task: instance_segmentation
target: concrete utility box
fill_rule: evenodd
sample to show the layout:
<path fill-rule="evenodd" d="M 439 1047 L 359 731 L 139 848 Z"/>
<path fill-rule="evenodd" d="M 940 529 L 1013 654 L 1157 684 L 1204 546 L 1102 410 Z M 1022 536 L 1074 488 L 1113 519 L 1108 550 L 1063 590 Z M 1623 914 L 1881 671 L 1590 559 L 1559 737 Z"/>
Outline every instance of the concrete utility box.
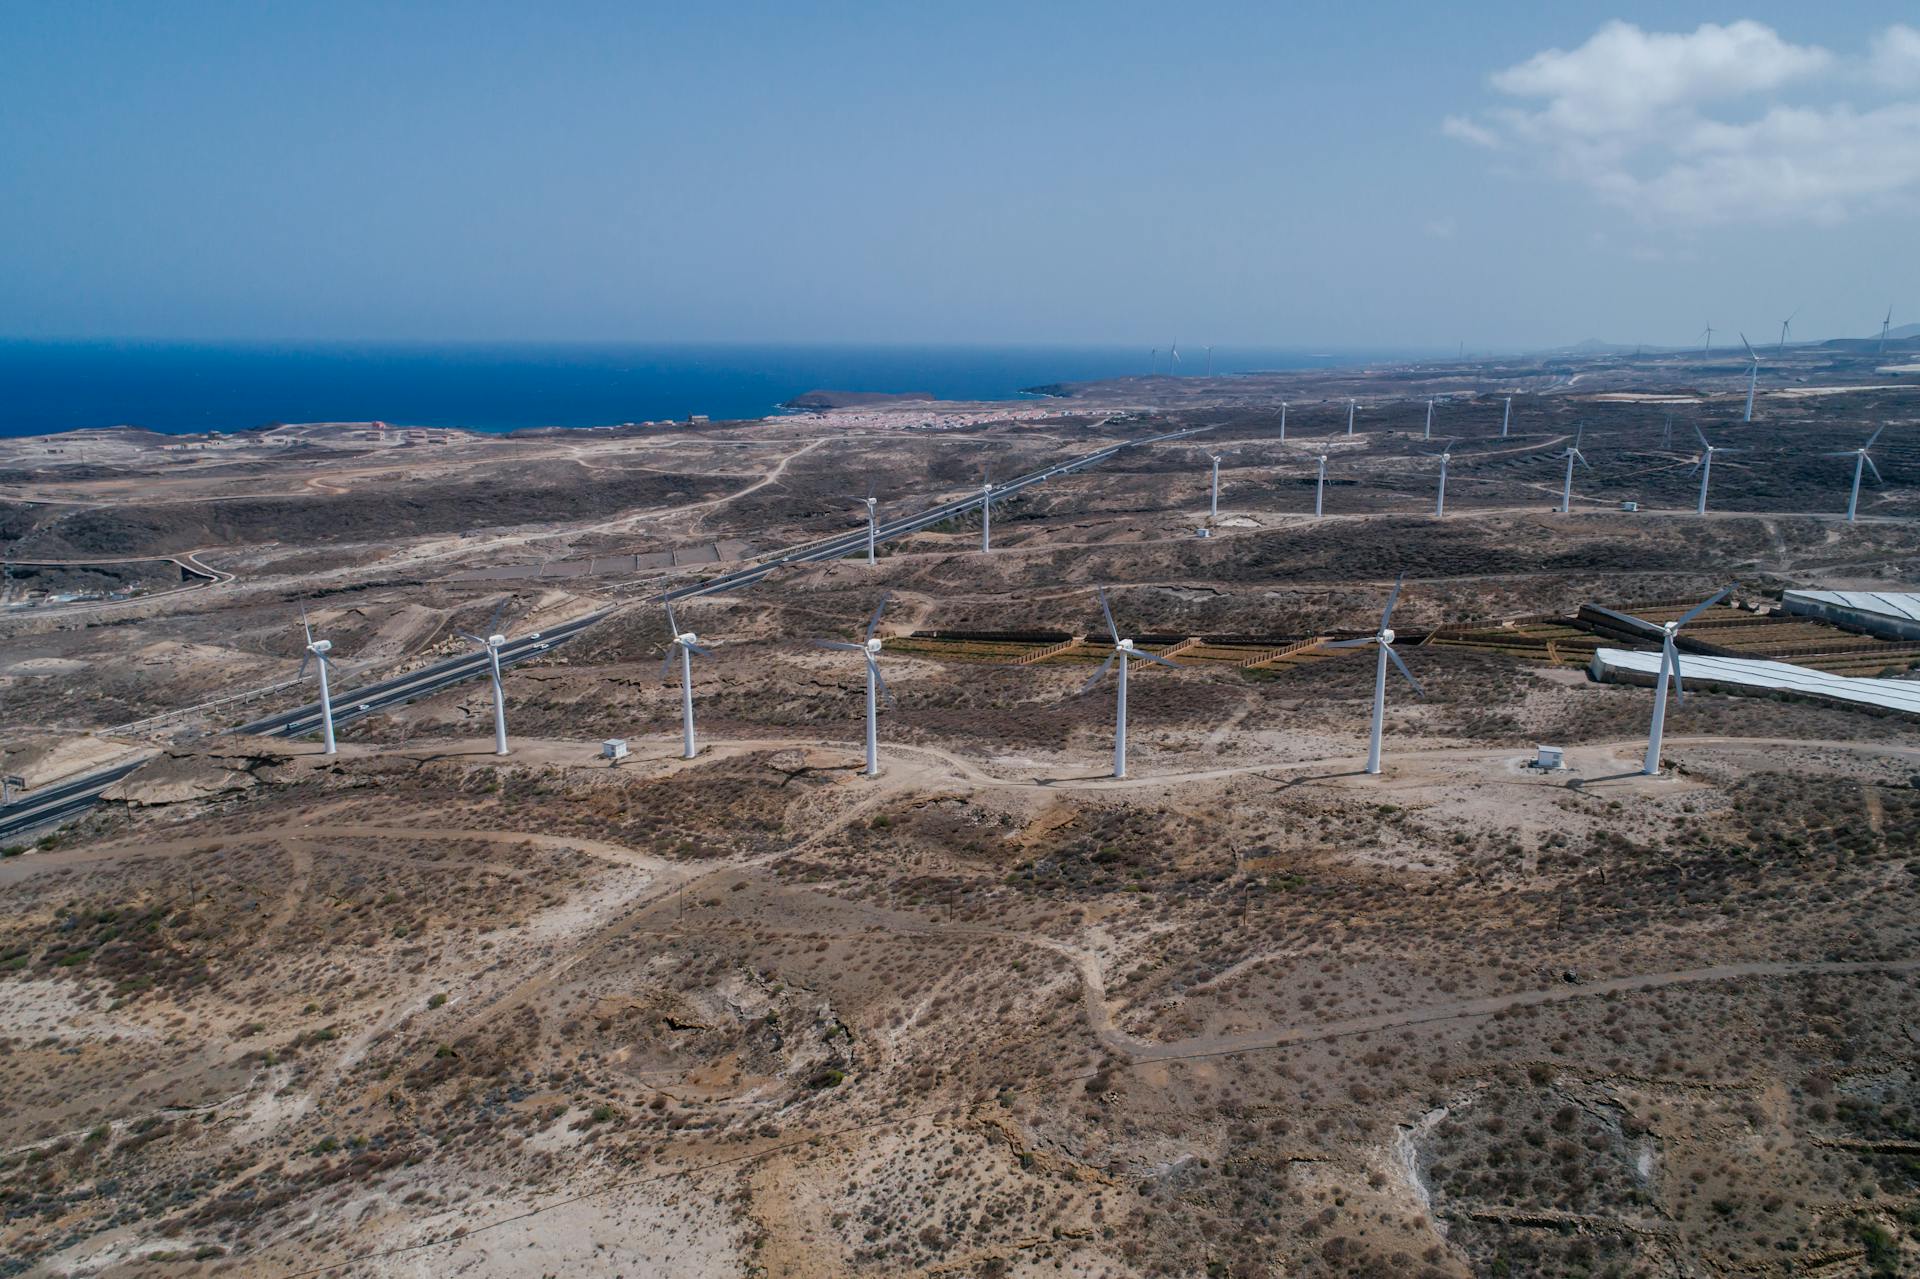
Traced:
<path fill-rule="evenodd" d="M 1196 529 L 1196 536 L 1203 539 L 1211 537 L 1211 529 L 1204 527 Z"/>
<path fill-rule="evenodd" d="M 1620 510 L 1629 513 L 1637 512 L 1639 508 L 1637 501 L 1623 501 L 1620 505 Z"/>
<path fill-rule="evenodd" d="M 608 739 L 602 743 L 602 757 L 611 760 L 617 760 L 627 757 L 629 753 L 628 745 L 625 739 Z"/>
<path fill-rule="evenodd" d="M 1563 767 L 1563 748 L 1555 746 L 1540 745 L 1536 747 L 1537 755 L 1531 766 L 1543 771 L 1557 771 Z"/>

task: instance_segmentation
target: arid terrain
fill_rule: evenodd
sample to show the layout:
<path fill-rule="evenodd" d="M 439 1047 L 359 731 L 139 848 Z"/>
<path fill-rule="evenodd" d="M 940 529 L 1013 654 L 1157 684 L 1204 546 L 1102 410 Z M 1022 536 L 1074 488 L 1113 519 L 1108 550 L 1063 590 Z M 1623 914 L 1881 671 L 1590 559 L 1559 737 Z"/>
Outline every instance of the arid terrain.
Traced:
<path fill-rule="evenodd" d="M 753 422 L 484 435 L 343 423 L 177 439 L 119 430 L 0 442 L 0 768 L 38 792 L 105 766 L 136 765 L 72 820 L 25 833 L 0 865 L 0 1276 L 1103 1276 L 1829 1276 L 1920 1273 L 1920 721 L 1815 702 L 1696 689 L 1668 708 L 1664 777 L 1640 776 L 1652 693 L 1588 678 L 1580 605 L 1651 610 L 1733 588 L 1720 621 L 1767 630 L 1783 588 L 1920 591 L 1920 392 L 1859 343 L 1798 348 L 1763 374 L 1753 422 L 1743 422 L 1744 361 L 1616 357 L 1104 383 L 1004 406 L 882 402 Z M 228 732 L 315 700 L 301 613 L 332 648 L 336 696 L 464 655 L 492 618 L 513 639 L 598 617 L 504 673 L 511 754 L 493 754 L 491 685 L 482 676 L 345 715 L 334 757 L 312 735 Z M 892 519 L 1116 445 L 1130 446 L 995 502 L 989 555 L 974 511 L 818 561 L 793 549 L 865 529 L 865 493 Z M 1323 644 L 1369 634 L 1403 573 L 1394 629 L 1424 698 L 1390 675 L 1382 774 L 1363 774 L 1374 657 Z M 1180 665 L 1132 667 L 1128 777 L 1112 773 L 1114 684 L 1081 688 L 1112 649 L 1094 588 L 1106 588 L 1120 633 Z M 878 777 L 861 776 L 863 661 L 808 640 L 856 641 L 883 597 Z M 1920 653 L 1804 622 L 1795 651 L 1841 652 L 1851 673 L 1906 678 Z M 691 661 L 700 752 L 680 759 L 681 699 L 661 593 L 708 652 Z M 1844 521 L 1854 449 L 1884 426 L 1857 523 Z M 1717 446 L 1706 517 L 1696 516 L 1698 429 Z M 1435 518 L 1436 458 L 1452 438 L 1444 518 Z M 1541 743 L 1565 748 L 1564 771 L 1528 768 Z M 700 585 L 788 557 L 735 590 Z M 1576 434 L 1572 511 L 1556 510 Z"/>

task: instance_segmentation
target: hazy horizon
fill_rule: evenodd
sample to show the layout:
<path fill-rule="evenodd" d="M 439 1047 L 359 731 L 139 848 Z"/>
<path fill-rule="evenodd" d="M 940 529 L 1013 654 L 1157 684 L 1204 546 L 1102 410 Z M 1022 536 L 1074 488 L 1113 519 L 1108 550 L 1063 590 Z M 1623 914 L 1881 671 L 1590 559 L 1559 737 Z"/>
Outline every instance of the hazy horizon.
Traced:
<path fill-rule="evenodd" d="M 1717 343 L 1772 343 L 1790 314 L 1795 339 L 1869 336 L 1891 303 L 1896 325 L 1913 319 L 1910 236 L 1920 190 L 1920 30 L 1867 5 L 1560 8 L 1499 4 L 1466 15 L 1395 3 L 1359 22 L 1349 8 L 1229 4 L 1200 16 L 1135 5 L 974 6 L 960 12 L 750 4 L 707 13 L 579 3 L 554 16 L 503 5 L 273 7 L 12 7 L 0 19 L 0 231 L 10 244 L 0 334 L 19 341 L 581 343 L 1003 347 L 1235 346 L 1324 351 L 1525 351 L 1597 340 L 1684 348 L 1710 323 Z"/>

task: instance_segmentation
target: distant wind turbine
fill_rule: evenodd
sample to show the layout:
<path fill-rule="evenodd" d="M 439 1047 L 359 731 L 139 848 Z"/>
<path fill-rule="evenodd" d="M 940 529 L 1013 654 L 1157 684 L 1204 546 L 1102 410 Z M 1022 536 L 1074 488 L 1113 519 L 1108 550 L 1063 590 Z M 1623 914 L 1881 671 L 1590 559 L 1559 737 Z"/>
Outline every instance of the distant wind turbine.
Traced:
<path fill-rule="evenodd" d="M 1781 334 L 1776 354 L 1782 354 L 1790 331 L 1791 321 L 1797 314 L 1797 309 L 1782 322 Z"/>
<path fill-rule="evenodd" d="M 1703 358 L 1710 354 L 1712 336 L 1714 331 L 1710 323 L 1704 331 L 1705 344 L 1702 353 Z"/>
<path fill-rule="evenodd" d="M 1136 648 L 1134 641 L 1120 636 L 1103 588 L 1098 588 L 1098 596 L 1113 643 L 1113 651 L 1093 676 L 1082 685 L 1079 695 L 1088 692 L 1118 663 L 1116 719 L 1113 778 L 1126 778 L 1128 669 L 1132 660 L 1143 659 L 1178 669 L 1177 664 L 1158 655 Z"/>
<path fill-rule="evenodd" d="M 884 696 L 891 705 L 894 699 L 879 671 L 877 657 L 883 649 L 883 642 L 876 634 L 880 619 L 890 597 L 884 594 L 867 624 L 861 643 L 857 644 L 825 640 L 813 640 L 813 646 L 828 650 L 856 652 L 862 654 L 866 667 L 865 737 L 865 776 L 877 776 L 879 771 L 877 753 L 877 710 L 879 697 Z"/>
<path fill-rule="evenodd" d="M 1508 437 L 1511 418 L 1512 397 L 1508 395 L 1505 399 L 1501 437 L 1503 439 Z"/>
<path fill-rule="evenodd" d="M 990 552 L 990 537 L 991 503 L 994 488 L 990 481 L 990 472 L 983 472 L 981 496 L 982 540 L 981 550 L 984 554 Z"/>
<path fill-rule="evenodd" d="M 1170 345 L 1170 360 L 1169 371 L 1171 375 L 1173 371 L 1173 366 L 1177 365 L 1181 362 L 1179 353 L 1177 347 L 1177 341 Z"/>
<path fill-rule="evenodd" d="M 1659 775 L 1660 750 L 1663 737 L 1669 680 L 1683 704 L 1685 695 L 1681 678 L 1679 656 L 1674 640 L 1680 628 L 1723 599 L 1734 587 L 1729 586 L 1674 620 L 1660 625 L 1662 650 L 1662 657 L 1657 678 L 1654 707 L 1650 727 L 1649 741 L 1641 772 L 1644 776 Z M 1641 619 L 1643 625 L 1654 626 Z"/>
<path fill-rule="evenodd" d="M 1561 514 L 1570 514 L 1571 487 L 1576 459 L 1582 467 L 1590 467 L 1580 450 L 1579 445 L 1583 437 L 1584 427 L 1583 422 L 1577 430 L 1576 441 L 1568 447 L 1565 454 L 1566 466 L 1561 507 Z"/>
<path fill-rule="evenodd" d="M 1876 483 L 1885 483 L 1869 455 L 1869 451 L 1885 428 L 1883 426 L 1873 432 L 1864 445 L 1856 449 L 1823 454 L 1828 457 L 1851 457 L 1855 460 L 1851 491 L 1845 519 L 1849 522 L 1856 522 L 1857 506 L 1861 486 L 1863 469 L 1871 469 Z"/>
<path fill-rule="evenodd" d="M 1435 513 L 1436 517 L 1444 517 L 1445 490 L 1449 466 L 1451 445 L 1457 440 L 1449 439 L 1440 454 L 1427 454 L 1438 458 L 1440 463 Z"/>
<path fill-rule="evenodd" d="M 1149 376 L 1157 375 L 1157 357 L 1158 353 L 1157 348 L 1153 348 L 1150 352 L 1150 363 Z"/>
<path fill-rule="evenodd" d="M 1204 348 L 1206 354 L 1205 375 L 1210 377 L 1212 371 L 1213 353 L 1214 347 L 1209 345 Z"/>
<path fill-rule="evenodd" d="M 1741 333 L 1741 339 L 1751 360 L 1749 388 L 1743 420 L 1750 423 L 1753 419 L 1754 402 L 1757 385 L 1758 355 Z"/>
<path fill-rule="evenodd" d="M 1883 321 L 1882 331 L 1880 337 L 1878 350 L 1880 354 L 1884 354 L 1885 349 L 1890 333 L 1892 307 L 1890 306 Z"/>
<path fill-rule="evenodd" d="M 1354 398 L 1350 398 L 1349 403 L 1349 409 L 1346 434 L 1350 437 L 1354 435 L 1355 431 L 1355 413 L 1357 402 Z"/>
<path fill-rule="evenodd" d="M 304 606 L 301 614 L 306 640 L 305 652 L 297 678 L 303 678 L 309 661 L 315 661 L 317 667 L 323 734 L 323 754 L 334 755 L 337 751 L 329 684 L 331 642 L 325 639 L 315 639 Z"/>
<path fill-rule="evenodd" d="M 877 521 L 877 500 L 874 493 L 873 482 L 870 477 L 868 494 L 862 500 L 866 512 L 868 528 L 867 533 L 867 562 L 869 567 L 874 567 L 876 563 Z"/>
<path fill-rule="evenodd" d="M 696 635 L 691 631 L 680 631 L 670 600 L 665 602 L 670 638 L 662 663 L 661 677 L 666 678 L 677 652 L 680 662 L 683 721 L 683 758 L 692 759 L 697 755 L 691 680 L 691 657 L 696 654 L 703 657 L 711 656 L 709 650 L 701 646 Z"/>
<path fill-rule="evenodd" d="M 1700 484 L 1696 510 L 1696 514 L 1704 516 L 1706 512 L 1711 470 L 1714 457 L 1719 454 L 1727 454 L 1745 451 L 1745 450 L 1712 446 L 1696 425 L 1695 432 L 1701 443 L 1703 451 L 1694 468 L 1700 475 Z"/>
<path fill-rule="evenodd" d="M 1318 472 L 1316 488 L 1315 509 L 1316 519 L 1323 516 L 1323 497 L 1328 455 L 1323 453 L 1317 456 Z"/>
<path fill-rule="evenodd" d="M 1423 440 L 1430 440 L 1434 416 L 1434 399 L 1430 397 L 1427 407 Z"/>
<path fill-rule="evenodd" d="M 1390 659 L 1418 696 L 1424 696 L 1424 692 L 1394 648 L 1395 634 L 1390 625 L 1390 618 L 1404 581 L 1404 573 L 1399 576 L 1383 610 L 1378 631 L 1372 636 L 1330 643 L 1329 648 L 1354 648 L 1372 644 L 1378 647 L 1368 753 L 1365 772 L 1371 776 L 1380 773 L 1387 666 Z"/>
<path fill-rule="evenodd" d="M 460 636 L 483 648 L 487 655 L 492 686 L 495 736 L 495 754 L 503 756 L 509 754 L 504 707 L 504 698 L 500 662 L 500 650 L 508 641 L 505 634 L 495 629 L 509 601 L 502 600 L 491 617 L 483 634 L 457 632 Z"/>
<path fill-rule="evenodd" d="M 1279 438 L 1280 442 L 1284 442 L 1286 438 L 1286 432 L 1288 403 L 1283 400 L 1279 426 Z"/>
<path fill-rule="evenodd" d="M 1218 513 L 1219 479 L 1221 464 L 1224 454 L 1209 454 L 1211 465 L 1210 492 L 1209 501 L 1209 519 L 1217 519 Z"/>

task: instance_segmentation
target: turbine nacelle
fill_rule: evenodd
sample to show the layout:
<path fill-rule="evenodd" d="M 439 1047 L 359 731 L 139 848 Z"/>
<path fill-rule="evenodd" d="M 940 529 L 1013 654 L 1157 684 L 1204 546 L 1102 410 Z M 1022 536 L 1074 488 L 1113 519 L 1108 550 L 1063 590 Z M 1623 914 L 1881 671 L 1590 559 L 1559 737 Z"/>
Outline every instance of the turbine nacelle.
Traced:
<path fill-rule="evenodd" d="M 324 639 L 312 640 L 307 646 L 307 651 L 316 655 L 324 655 L 330 651 L 332 647 L 331 641 Z"/>
<path fill-rule="evenodd" d="M 1384 628 L 1378 632 L 1377 637 L 1378 642 L 1384 645 L 1391 645 L 1395 642 L 1396 634 L 1391 628 Z"/>
<path fill-rule="evenodd" d="M 1135 650 L 1135 645 L 1133 639 L 1121 639 L 1116 644 L 1116 649 L 1121 652 L 1128 654 L 1132 654 Z"/>
<path fill-rule="evenodd" d="M 866 639 L 863 646 L 866 653 L 869 657 L 877 656 L 883 650 L 883 640 L 875 635 Z"/>
<path fill-rule="evenodd" d="M 674 641 L 684 647 L 695 647 L 698 643 L 698 636 L 694 633 L 689 631 L 674 635 Z"/>
<path fill-rule="evenodd" d="M 487 647 L 497 649 L 506 645 L 508 641 L 505 634 L 495 633 L 486 637 L 485 643 Z"/>

